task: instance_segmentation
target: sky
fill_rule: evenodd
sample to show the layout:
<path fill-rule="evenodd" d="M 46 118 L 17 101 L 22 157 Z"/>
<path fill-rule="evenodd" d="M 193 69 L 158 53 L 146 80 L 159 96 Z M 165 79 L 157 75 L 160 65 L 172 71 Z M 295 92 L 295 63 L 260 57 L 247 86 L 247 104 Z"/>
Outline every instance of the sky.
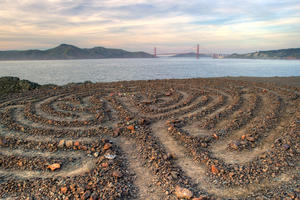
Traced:
<path fill-rule="evenodd" d="M 153 54 L 153 48 L 157 47 L 157 52 L 179 52 L 196 51 L 196 45 L 200 44 L 200 51 L 204 53 L 243 53 L 264 50 L 291 48 L 300 48 L 300 0 L 174 0 L 50 0 L 0 0 L 0 50 L 49 49 L 64 43 L 84 48 L 89 48 L 97 46 L 102 46 L 110 48 L 120 48 L 131 51 L 145 51 Z"/>

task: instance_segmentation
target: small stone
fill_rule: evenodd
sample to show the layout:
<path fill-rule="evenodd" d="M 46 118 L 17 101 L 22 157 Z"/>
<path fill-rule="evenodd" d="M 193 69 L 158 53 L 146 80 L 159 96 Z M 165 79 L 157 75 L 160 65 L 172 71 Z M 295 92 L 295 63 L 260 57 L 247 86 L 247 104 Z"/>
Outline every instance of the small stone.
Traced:
<path fill-rule="evenodd" d="M 241 138 L 243 140 L 245 140 L 246 136 L 244 135 L 242 135 Z"/>
<path fill-rule="evenodd" d="M 66 194 L 67 192 L 67 187 L 61 187 L 61 190 L 60 188 L 61 193 Z"/>
<path fill-rule="evenodd" d="M 284 144 L 283 146 L 285 150 L 287 150 L 291 147 L 287 144 Z"/>
<path fill-rule="evenodd" d="M 73 141 L 71 140 L 67 140 L 66 143 L 67 148 L 68 147 L 72 147 L 73 145 Z"/>
<path fill-rule="evenodd" d="M 132 131 L 134 130 L 134 126 L 132 125 L 131 125 L 126 128 Z"/>
<path fill-rule="evenodd" d="M 58 163 L 54 163 L 54 164 L 48 166 L 48 169 L 52 170 L 50 171 L 55 171 L 56 169 L 60 169 L 61 167 L 62 166 Z"/>
<path fill-rule="evenodd" d="M 60 140 L 58 144 L 58 146 L 59 148 L 63 148 L 65 143 L 65 140 Z"/>
<path fill-rule="evenodd" d="M 104 163 L 102 163 L 101 166 L 105 168 L 108 167 L 108 163 L 106 162 Z"/>
<path fill-rule="evenodd" d="M 255 138 L 253 137 L 246 137 L 247 140 L 251 142 L 254 142 L 255 140 Z"/>
<path fill-rule="evenodd" d="M 215 165 L 212 165 L 211 168 L 212 173 L 215 174 L 215 175 L 219 173 L 219 171 Z"/>
<path fill-rule="evenodd" d="M 114 170 L 112 174 L 114 177 L 119 178 L 123 176 L 123 175 L 120 171 L 116 170 Z"/>
<path fill-rule="evenodd" d="M 81 149 L 84 151 L 86 151 L 88 148 L 85 146 L 80 146 L 80 150 Z"/>
<path fill-rule="evenodd" d="M 92 155 L 97 158 L 99 156 L 99 152 L 96 152 Z"/>
<path fill-rule="evenodd" d="M 112 160 L 117 156 L 115 155 L 108 154 L 104 156 L 106 158 Z"/>
<path fill-rule="evenodd" d="M 173 130 L 174 128 L 175 127 L 171 126 L 167 129 L 169 132 Z"/>
<path fill-rule="evenodd" d="M 81 197 L 82 200 L 86 200 L 90 197 L 91 193 L 89 190 L 85 192 Z"/>
<path fill-rule="evenodd" d="M 18 161 L 18 163 L 17 163 L 19 167 L 22 167 L 23 166 L 23 162 L 22 161 Z"/>
<path fill-rule="evenodd" d="M 74 144 L 74 146 L 78 146 L 77 147 L 80 145 L 79 141 L 76 141 Z"/>
<path fill-rule="evenodd" d="M 76 189 L 75 188 L 75 184 L 71 184 L 70 186 L 70 190 L 74 193 Z"/>
<path fill-rule="evenodd" d="M 238 143 L 234 142 L 233 142 L 229 144 L 230 148 L 235 149 L 233 150 L 238 150 L 239 148 Z"/>
<path fill-rule="evenodd" d="M 213 134 L 213 136 L 215 139 L 219 139 L 219 136 L 217 134 Z"/>
<path fill-rule="evenodd" d="M 103 146 L 103 150 L 107 150 L 111 148 L 112 146 L 112 144 L 110 143 L 105 143 L 104 148 Z"/>
<path fill-rule="evenodd" d="M 180 198 L 185 199 L 191 199 L 191 198 L 193 195 L 193 193 L 189 190 L 188 189 L 177 186 L 176 185 L 175 192 L 175 196 L 176 194 L 177 198 L 182 199 Z"/>

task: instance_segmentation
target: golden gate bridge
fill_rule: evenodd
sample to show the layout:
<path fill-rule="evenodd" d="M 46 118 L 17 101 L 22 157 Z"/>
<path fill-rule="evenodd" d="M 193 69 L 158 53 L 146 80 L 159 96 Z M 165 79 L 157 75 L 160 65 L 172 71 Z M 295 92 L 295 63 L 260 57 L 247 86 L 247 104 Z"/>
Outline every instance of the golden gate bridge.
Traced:
<path fill-rule="evenodd" d="M 158 56 L 176 55 L 179 54 L 191 53 L 191 49 L 187 50 L 190 52 L 185 51 L 183 52 L 175 52 L 177 53 L 171 52 L 158 52 L 156 47 L 154 47 L 154 51 L 153 56 L 157 57 Z M 200 55 L 199 44 L 197 44 L 196 49 L 196 50 L 195 54 L 197 59 L 199 59 Z M 194 51 L 194 48 L 193 49 Z"/>

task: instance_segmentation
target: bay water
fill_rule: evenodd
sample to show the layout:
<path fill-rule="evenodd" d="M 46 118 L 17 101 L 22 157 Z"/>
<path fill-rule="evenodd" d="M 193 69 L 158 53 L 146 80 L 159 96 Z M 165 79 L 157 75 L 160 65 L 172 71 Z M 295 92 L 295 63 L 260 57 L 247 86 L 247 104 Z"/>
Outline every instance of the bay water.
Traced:
<path fill-rule="evenodd" d="M 41 84 L 55 84 L 62 85 L 73 82 L 82 82 L 86 81 L 99 82 L 108 82 L 128 80 L 144 80 L 182 78 L 214 77 L 237 76 L 255 76 L 259 77 L 288 76 L 300 76 L 300 60 L 268 60 L 246 59 L 222 59 L 202 58 L 198 59 L 192 58 L 162 58 L 134 59 L 92 59 L 86 60 L 49 60 L 27 61 L 0 61 L 0 77 L 5 76 L 16 76 L 22 79 L 26 79 Z"/>

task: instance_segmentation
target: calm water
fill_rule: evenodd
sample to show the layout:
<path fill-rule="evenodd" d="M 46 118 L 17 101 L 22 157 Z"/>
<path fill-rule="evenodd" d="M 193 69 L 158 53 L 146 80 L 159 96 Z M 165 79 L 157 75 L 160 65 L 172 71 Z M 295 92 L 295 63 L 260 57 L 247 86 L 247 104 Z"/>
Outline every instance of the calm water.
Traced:
<path fill-rule="evenodd" d="M 300 60 L 265 60 L 231 59 L 218 59 L 202 58 L 198 60 L 194 58 L 160 58 L 156 59 L 108 59 L 86 60 L 71 60 L 37 61 L 0 61 L 0 76 L 15 76 L 42 84 L 51 83 L 61 85 L 72 82 L 81 82 L 89 80 L 93 82 L 105 82 L 125 80 L 169 79 L 172 78 L 185 78 L 208 77 L 237 76 L 300 76 Z"/>

